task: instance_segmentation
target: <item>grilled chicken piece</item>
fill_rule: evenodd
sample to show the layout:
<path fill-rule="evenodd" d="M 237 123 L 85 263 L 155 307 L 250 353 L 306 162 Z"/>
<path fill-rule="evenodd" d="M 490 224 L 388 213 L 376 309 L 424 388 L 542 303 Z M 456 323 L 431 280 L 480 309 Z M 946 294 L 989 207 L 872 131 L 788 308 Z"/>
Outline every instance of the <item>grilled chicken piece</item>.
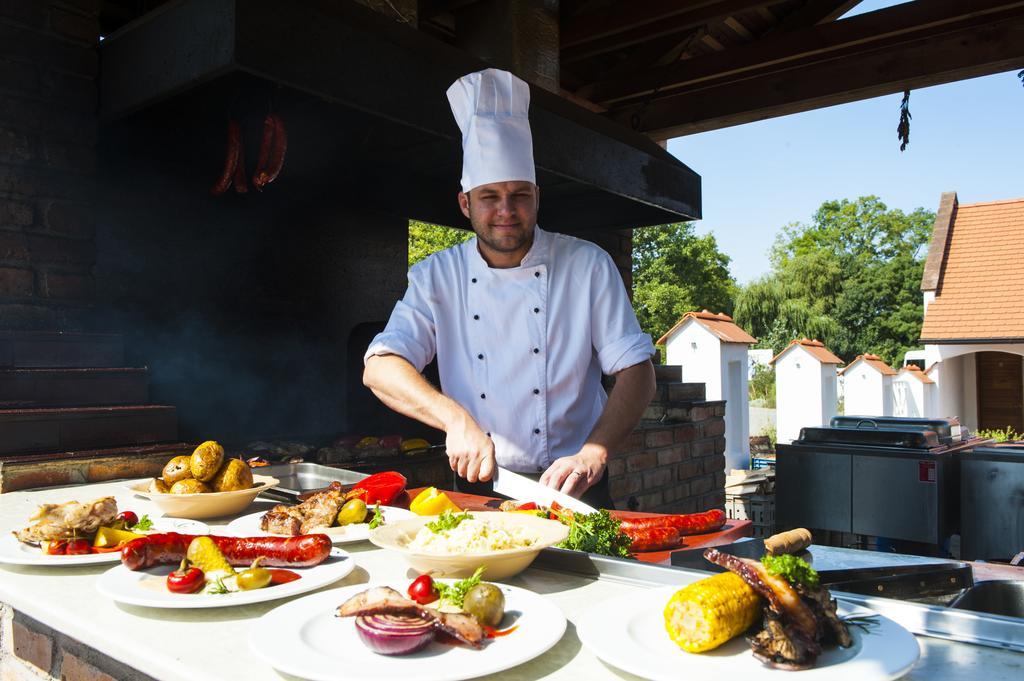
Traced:
<path fill-rule="evenodd" d="M 840 647 L 849 648 L 853 643 L 847 624 L 840 619 L 837 613 L 837 602 L 831 596 L 828 590 L 820 586 L 812 587 L 802 584 L 795 584 L 794 588 L 815 615 L 816 619 L 825 624 L 825 634 L 824 639 L 827 641 L 834 640 Z"/>
<path fill-rule="evenodd" d="M 114 520 L 118 513 L 115 497 L 104 497 L 85 504 L 74 501 L 58 504 L 43 504 L 30 519 L 36 524 L 13 532 L 18 540 L 30 544 L 36 544 L 45 541 L 93 536 L 101 525 L 108 525 Z"/>
<path fill-rule="evenodd" d="M 298 508 L 304 518 L 301 528 L 301 534 L 309 534 L 318 529 L 329 527 L 334 524 L 338 514 L 343 504 L 342 494 L 338 491 L 329 489 L 316 494 L 300 504 Z"/>
<path fill-rule="evenodd" d="M 756 591 L 768 600 L 769 607 L 778 614 L 783 616 L 806 637 L 813 641 L 820 639 L 821 629 L 818 621 L 810 609 L 803 601 L 788 580 L 780 576 L 770 574 L 761 562 L 734 556 L 720 552 L 713 548 L 704 551 L 704 557 L 709 561 L 726 568 L 740 576 Z"/>
<path fill-rule="evenodd" d="M 749 639 L 755 658 L 772 667 L 788 670 L 800 670 L 810 668 L 821 652 L 821 645 L 807 637 L 795 627 L 788 625 L 773 611 L 766 609 L 762 630 Z"/>
<path fill-rule="evenodd" d="M 285 535 L 301 535 L 301 527 L 303 519 L 302 515 L 297 511 L 297 507 L 292 507 L 284 505 L 277 505 L 268 511 L 261 519 L 260 527 L 263 531 Z"/>
<path fill-rule="evenodd" d="M 449 613 L 422 606 L 403 596 L 398 592 L 388 587 L 375 587 L 355 595 L 343 603 L 337 610 L 337 616 L 344 617 L 384 614 L 417 614 L 423 617 L 433 619 L 437 628 L 471 646 L 480 647 L 484 638 L 484 629 L 473 616 L 462 613 Z"/>

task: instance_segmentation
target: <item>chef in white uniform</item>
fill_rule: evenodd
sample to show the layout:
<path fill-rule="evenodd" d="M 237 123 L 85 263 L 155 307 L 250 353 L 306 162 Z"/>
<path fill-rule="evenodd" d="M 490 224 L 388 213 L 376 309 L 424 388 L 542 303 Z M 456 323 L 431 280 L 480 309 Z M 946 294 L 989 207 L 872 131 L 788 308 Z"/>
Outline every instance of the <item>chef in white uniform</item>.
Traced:
<path fill-rule="evenodd" d="M 453 471 L 470 482 L 490 480 L 496 465 L 533 476 L 540 482 L 601 507 L 612 508 L 607 488 L 607 459 L 635 427 L 655 391 L 651 338 L 640 330 L 620 275 L 608 253 L 590 242 L 543 230 L 536 224 L 539 201 L 528 116 L 529 85 L 507 72 L 490 69 L 459 78 L 447 93 L 463 137 L 464 162 L 459 203 L 477 237 L 436 254 L 409 269 L 407 294 L 396 306 L 384 331 L 374 338 L 365 355 L 364 383 L 390 408 L 446 432 L 446 447 Z M 421 376 L 423 368 L 437 356 L 440 392 Z M 609 397 L 600 384 L 602 373 L 617 377 Z"/>

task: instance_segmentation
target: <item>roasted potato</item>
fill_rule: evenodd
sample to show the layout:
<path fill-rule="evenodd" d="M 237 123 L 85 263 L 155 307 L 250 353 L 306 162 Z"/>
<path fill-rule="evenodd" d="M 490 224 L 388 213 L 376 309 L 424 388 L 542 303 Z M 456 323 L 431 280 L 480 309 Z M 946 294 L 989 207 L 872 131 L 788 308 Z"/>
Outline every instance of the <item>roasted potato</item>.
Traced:
<path fill-rule="evenodd" d="M 149 485 L 148 490 L 151 493 L 169 493 L 169 488 L 162 478 L 154 478 Z"/>
<path fill-rule="evenodd" d="M 224 449 L 216 441 L 206 441 L 199 445 L 191 455 L 190 466 L 192 478 L 205 482 L 213 479 L 220 469 L 224 459 Z"/>
<path fill-rule="evenodd" d="M 179 481 L 172 485 L 169 491 L 172 494 L 185 494 L 206 493 L 212 491 L 205 483 L 193 478 L 188 478 Z"/>
<path fill-rule="evenodd" d="M 186 455 L 181 455 L 173 458 L 166 464 L 162 472 L 163 482 L 169 487 L 182 480 L 193 477 L 190 465 L 191 458 Z"/>
<path fill-rule="evenodd" d="M 232 491 L 253 488 L 253 475 L 249 466 L 243 461 L 239 459 L 230 459 L 222 464 L 220 469 L 209 483 L 215 492 Z"/>

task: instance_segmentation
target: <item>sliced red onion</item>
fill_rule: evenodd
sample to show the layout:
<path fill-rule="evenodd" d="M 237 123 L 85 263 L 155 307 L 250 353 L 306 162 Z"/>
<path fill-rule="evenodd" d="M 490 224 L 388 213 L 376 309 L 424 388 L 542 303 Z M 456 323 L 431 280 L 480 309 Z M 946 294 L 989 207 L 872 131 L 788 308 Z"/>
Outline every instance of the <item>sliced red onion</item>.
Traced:
<path fill-rule="evenodd" d="M 412 653 L 424 647 L 433 639 L 435 624 L 433 618 L 424 618 L 417 615 L 381 615 L 358 616 L 355 620 L 356 630 L 364 644 L 375 652 L 387 655 L 400 655 Z"/>

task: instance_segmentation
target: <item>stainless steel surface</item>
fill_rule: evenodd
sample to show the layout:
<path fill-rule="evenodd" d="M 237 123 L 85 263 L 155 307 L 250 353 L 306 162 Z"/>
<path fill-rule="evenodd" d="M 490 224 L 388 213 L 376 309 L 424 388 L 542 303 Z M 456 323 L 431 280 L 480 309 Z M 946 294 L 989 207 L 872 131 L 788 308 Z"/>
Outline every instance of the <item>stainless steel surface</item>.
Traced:
<path fill-rule="evenodd" d="M 555 503 L 577 512 L 592 514 L 596 509 L 577 499 L 534 481 L 526 477 L 498 466 L 493 477 L 493 491 L 497 493 L 518 501 L 529 502 L 534 502 L 539 505 L 550 506 Z"/>
<path fill-rule="evenodd" d="M 1024 457 L 986 452 L 987 448 L 979 448 L 961 458 L 961 553 L 967 559 L 995 559 L 1008 560 L 1024 548 Z"/>
<path fill-rule="evenodd" d="M 776 527 L 780 530 L 801 527 L 849 532 L 852 525 L 852 513 L 850 480 L 852 463 L 850 453 L 812 450 L 802 447 L 781 444 L 777 446 L 776 467 Z"/>
<path fill-rule="evenodd" d="M 851 485 L 852 533 L 933 544 L 940 544 L 958 529 L 959 511 L 959 462 L 954 455 L 919 453 L 911 456 L 886 452 L 867 451 L 852 453 Z"/>
<path fill-rule="evenodd" d="M 994 580 L 979 583 L 966 590 L 952 603 L 951 607 L 960 609 L 987 613 L 1020 619 L 1024 619 L 1024 581 L 998 580 Z"/>
<path fill-rule="evenodd" d="M 271 475 L 281 481 L 277 488 L 285 492 L 299 493 L 303 491 L 319 489 L 327 486 L 336 481 L 346 484 L 351 484 L 369 476 L 365 473 L 329 467 L 311 463 L 306 462 L 295 464 L 277 464 L 259 468 L 257 472 L 262 474 Z"/>

